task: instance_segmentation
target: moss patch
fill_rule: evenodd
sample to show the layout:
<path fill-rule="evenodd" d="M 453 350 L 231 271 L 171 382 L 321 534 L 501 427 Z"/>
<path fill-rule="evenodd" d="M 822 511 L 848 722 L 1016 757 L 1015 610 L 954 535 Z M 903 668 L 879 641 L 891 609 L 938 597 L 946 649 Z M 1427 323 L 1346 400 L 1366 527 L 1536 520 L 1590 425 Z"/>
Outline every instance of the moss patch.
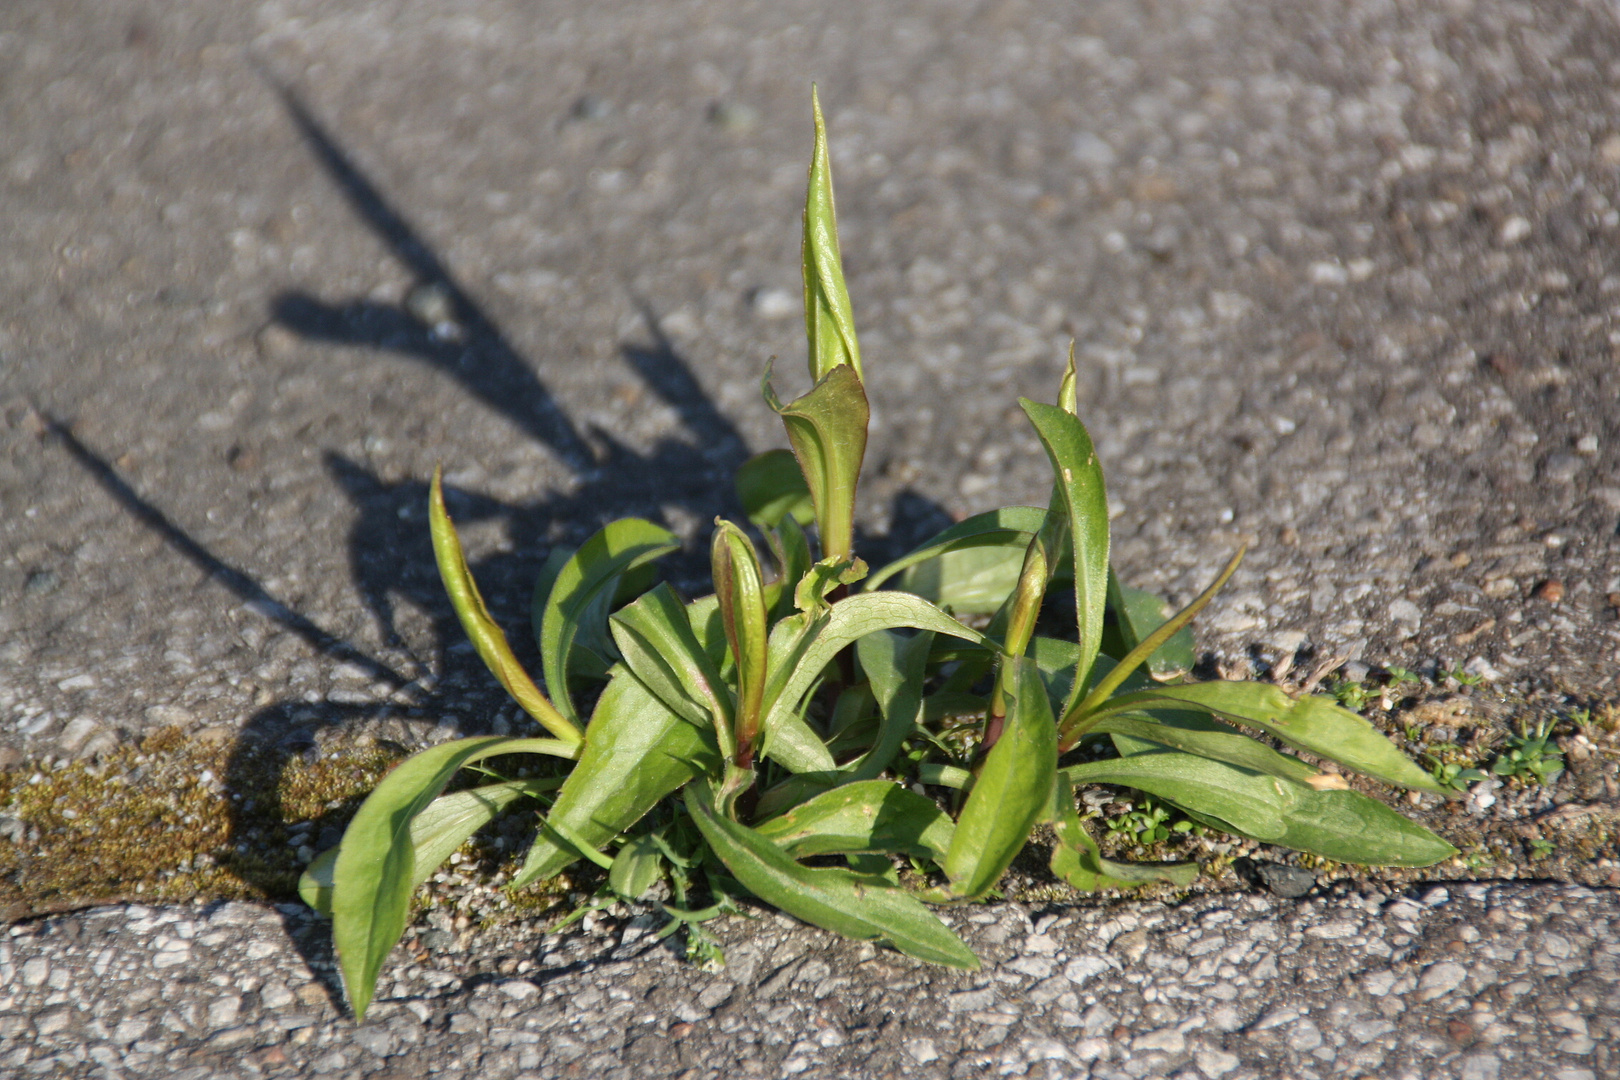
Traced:
<path fill-rule="evenodd" d="M 170 727 L 148 736 L 137 747 L 115 751 L 94 762 L 74 762 L 59 768 L 48 762 L 29 763 L 0 775 L 0 813 L 12 820 L 0 845 L 0 910 L 9 920 L 111 899 L 176 900 L 210 897 L 237 899 L 285 899 L 292 896 L 302 867 L 294 837 L 316 832 L 334 818 L 346 818 L 401 754 L 369 741 L 338 739 L 314 760 L 264 747 L 233 747 L 223 742 L 192 737 Z"/>

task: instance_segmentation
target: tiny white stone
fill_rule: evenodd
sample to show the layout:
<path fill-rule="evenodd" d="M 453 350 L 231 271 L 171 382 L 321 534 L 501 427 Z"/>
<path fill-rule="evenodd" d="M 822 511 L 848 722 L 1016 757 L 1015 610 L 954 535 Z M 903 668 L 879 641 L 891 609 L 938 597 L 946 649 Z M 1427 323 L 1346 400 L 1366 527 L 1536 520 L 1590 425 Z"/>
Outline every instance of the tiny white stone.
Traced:
<path fill-rule="evenodd" d="M 241 1007 L 241 999 L 234 995 L 228 995 L 217 999 L 209 1005 L 207 1014 L 209 1026 L 215 1029 L 220 1029 L 228 1027 L 235 1022 Z"/>
<path fill-rule="evenodd" d="M 770 320 L 778 320 L 788 318 L 798 313 L 801 304 L 786 290 L 775 288 L 762 288 L 753 293 L 751 303 L 754 314 L 763 319 Z"/>
<path fill-rule="evenodd" d="M 1499 1058 L 1489 1054 L 1477 1054 L 1464 1059 L 1459 1070 L 1460 1080 L 1495 1080 L 1499 1077 L 1501 1064 Z"/>
<path fill-rule="evenodd" d="M 1355 923 L 1347 920 L 1339 920 L 1308 927 L 1305 932 L 1306 936 L 1327 940 L 1335 940 L 1352 936 L 1356 933 L 1358 928 Z"/>
<path fill-rule="evenodd" d="M 1140 1052 L 1152 1050 L 1158 1050 L 1173 1054 L 1182 1053 L 1185 1048 L 1185 1037 L 1181 1032 L 1173 1028 L 1166 1028 L 1144 1034 L 1135 1038 L 1131 1045 L 1132 1052 Z"/>
<path fill-rule="evenodd" d="M 1222 1076 L 1238 1067 L 1240 1060 L 1236 1055 L 1216 1050 L 1204 1050 L 1196 1052 L 1195 1059 L 1198 1069 L 1211 1080 Z"/>
<path fill-rule="evenodd" d="M 1093 954 L 1087 954 L 1076 957 L 1063 968 L 1063 975 L 1071 982 L 1080 986 L 1090 979 L 1109 970 L 1110 966 L 1103 957 Z"/>
<path fill-rule="evenodd" d="M 539 993 L 539 988 L 532 982 L 520 979 L 514 979 L 501 982 L 498 988 L 506 995 L 517 1001 L 526 1001 L 531 999 Z"/>
<path fill-rule="evenodd" d="M 122 1045 L 127 1045 L 143 1037 L 150 1028 L 150 1022 L 137 1016 L 120 1021 L 113 1034 L 113 1042 Z"/>
<path fill-rule="evenodd" d="M 265 985 L 260 994 L 260 1001 L 266 1009 L 277 1010 L 287 1007 L 293 1003 L 294 997 L 285 984 L 279 981 L 273 981 Z"/>
<path fill-rule="evenodd" d="M 1296 1052 L 1306 1052 L 1321 1046 L 1323 1042 L 1323 1036 L 1318 1026 L 1309 1019 L 1300 1019 L 1291 1028 L 1287 1037 L 1287 1045 Z"/>
<path fill-rule="evenodd" d="M 1318 261 L 1311 264 L 1308 271 L 1310 281 L 1314 284 L 1324 286 L 1340 286 L 1346 284 L 1349 279 L 1349 275 L 1345 268 L 1335 261 Z"/>
<path fill-rule="evenodd" d="M 72 1022 L 72 1010 L 66 1007 L 55 1008 L 34 1016 L 34 1026 L 37 1033 L 42 1036 L 49 1036 L 54 1035 L 66 1029 Z"/>
<path fill-rule="evenodd" d="M 1061 1043 L 1052 1039 L 1034 1039 L 1023 1044 L 1023 1056 L 1026 1061 L 1033 1062 L 1047 1060 L 1065 1060 L 1070 1056 L 1067 1048 Z"/>
<path fill-rule="evenodd" d="M 1021 956 L 1003 965 L 1006 970 L 1028 976 L 1037 979 L 1045 979 L 1051 975 L 1054 967 L 1054 961 L 1050 958 L 1038 956 Z"/>
<path fill-rule="evenodd" d="M 1087 1062 L 1105 1058 L 1109 1056 L 1112 1048 L 1109 1040 L 1098 1037 L 1091 1037 L 1080 1040 L 1073 1048 L 1074 1056 L 1081 1061 Z"/>
<path fill-rule="evenodd" d="M 1588 1027 L 1586 1019 L 1582 1016 L 1567 1010 L 1551 1013 L 1547 1018 L 1551 1024 L 1577 1035 L 1588 1035 Z"/>
<path fill-rule="evenodd" d="M 1417 990 L 1419 1000 L 1425 1002 L 1431 1001 L 1455 989 L 1463 983 L 1467 976 L 1467 971 L 1462 965 L 1451 962 L 1440 962 L 1430 966 L 1422 973 Z"/>
<path fill-rule="evenodd" d="M 933 1041 L 927 1038 L 909 1039 L 906 1044 L 907 1053 L 919 1064 L 925 1064 L 937 1060 L 940 1056 Z"/>

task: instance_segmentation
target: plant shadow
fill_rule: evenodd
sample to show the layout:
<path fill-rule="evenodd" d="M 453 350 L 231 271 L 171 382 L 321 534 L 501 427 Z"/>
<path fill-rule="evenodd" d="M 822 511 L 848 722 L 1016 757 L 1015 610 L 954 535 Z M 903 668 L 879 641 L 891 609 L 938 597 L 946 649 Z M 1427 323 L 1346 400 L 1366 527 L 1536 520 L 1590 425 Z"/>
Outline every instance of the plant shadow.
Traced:
<path fill-rule="evenodd" d="M 576 473 L 577 485 L 527 502 L 505 501 L 447 484 L 447 506 L 458 524 L 499 519 L 510 537 L 510 549 L 484 557 L 473 568 L 494 618 L 508 628 L 528 625 L 529 592 L 544 558 L 559 539 L 573 544 L 616 517 L 641 516 L 667 526 L 673 516 L 706 521 L 718 514 L 741 516 L 730 478 L 751 452 L 744 437 L 705 393 L 688 360 L 660 330 L 657 314 L 646 301 L 635 301 L 646 330 L 642 339 L 621 344 L 621 359 L 651 393 L 677 413 L 681 430 L 641 452 L 601 429 L 576 426 L 527 361 L 399 210 L 392 206 L 289 87 L 272 84 L 314 159 L 365 224 L 413 276 L 415 284 L 398 306 L 365 299 L 331 303 L 299 290 L 276 296 L 269 307 L 273 322 L 312 342 L 362 348 L 385 361 L 418 363 L 452 378 L 466 393 L 509 419 Z M 392 701 L 279 701 L 250 717 L 234 745 L 224 781 L 237 813 L 230 825 L 236 871 L 245 883 L 268 897 L 287 895 L 287 871 L 257 864 L 245 855 L 296 825 L 252 802 L 246 793 L 273 790 L 292 762 L 320 754 L 320 733 L 340 731 L 362 721 L 401 716 L 436 720 L 456 736 L 500 732 L 530 723 L 508 702 L 472 652 L 440 584 L 426 525 L 427 485 L 421 478 L 390 482 L 351 458 L 328 452 L 325 467 L 358 512 L 346 545 L 352 581 L 382 640 L 437 677 L 409 679 L 271 598 L 246 575 L 232 571 L 266 616 L 300 632 L 323 655 L 357 665 L 391 692 Z M 861 538 L 874 558 L 951 520 L 938 505 L 908 490 L 895 497 L 888 536 Z M 288 930 L 337 1003 L 343 999 L 329 964 L 330 943 L 313 948 L 301 920 L 285 915 Z M 702 550 L 677 553 L 662 564 L 671 582 L 692 592 L 707 582 L 707 554 Z M 331 808 L 301 831 L 315 851 L 336 844 L 353 802 Z M 399 611 L 406 605 L 428 616 L 428 656 L 415 655 L 401 632 Z M 516 654 L 533 670 L 539 657 L 529 633 L 511 635 Z M 172 543 L 207 555 L 200 546 L 172 525 L 166 534 Z"/>

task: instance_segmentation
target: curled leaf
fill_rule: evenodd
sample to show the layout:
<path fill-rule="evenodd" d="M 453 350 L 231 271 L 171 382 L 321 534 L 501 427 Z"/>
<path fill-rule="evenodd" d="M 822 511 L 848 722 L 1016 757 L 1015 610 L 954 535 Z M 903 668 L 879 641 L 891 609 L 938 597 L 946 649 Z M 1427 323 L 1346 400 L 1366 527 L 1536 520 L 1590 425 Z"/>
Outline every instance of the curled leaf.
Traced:
<path fill-rule="evenodd" d="M 538 722 L 560 740 L 573 743 L 582 741 L 579 728 L 543 695 L 514 655 L 503 632 L 490 615 L 468 567 L 460 541 L 446 509 L 442 487 L 442 470 L 436 467 L 430 489 L 430 530 L 437 564 L 447 593 L 464 629 L 479 655 L 509 694 Z"/>
<path fill-rule="evenodd" d="M 759 735 L 761 707 L 765 690 L 768 636 L 767 612 L 761 571 L 757 554 L 750 539 L 732 523 L 717 519 L 711 550 L 715 592 L 725 633 L 735 664 L 736 694 L 736 763 L 745 769 L 753 759 Z"/>
<path fill-rule="evenodd" d="M 1190 862 L 1149 864 L 1124 863 L 1105 858 L 1076 812 L 1072 788 L 1066 774 L 1060 772 L 1054 791 L 1053 806 L 1049 812 L 1057 842 L 1052 851 L 1050 867 L 1054 874 L 1075 888 L 1084 891 L 1112 888 L 1127 889 L 1155 883 L 1165 883 L 1184 888 L 1197 878 L 1198 866 Z"/>
<path fill-rule="evenodd" d="M 869 405 L 860 378 L 853 367 L 842 363 L 825 373 L 808 393 L 784 406 L 771 390 L 768 370 L 764 387 L 767 404 L 781 417 L 812 500 L 824 557 L 849 558 L 852 550 L 854 499 L 868 437 Z"/>

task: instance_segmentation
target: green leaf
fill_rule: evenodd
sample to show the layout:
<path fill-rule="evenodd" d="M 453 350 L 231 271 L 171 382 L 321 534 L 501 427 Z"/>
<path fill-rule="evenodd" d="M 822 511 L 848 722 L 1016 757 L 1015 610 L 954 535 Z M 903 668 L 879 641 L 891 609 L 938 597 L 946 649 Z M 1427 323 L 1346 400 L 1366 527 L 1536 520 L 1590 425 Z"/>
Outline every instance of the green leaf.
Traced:
<path fill-rule="evenodd" d="M 812 496 L 823 558 L 850 558 L 852 552 L 854 499 L 867 440 L 870 409 L 861 381 L 854 368 L 843 363 L 825 373 L 808 393 L 784 407 L 770 388 L 768 369 L 763 386 L 767 404 L 781 416 L 794 453 Z"/>
<path fill-rule="evenodd" d="M 1007 712 L 1002 733 L 986 757 L 963 809 L 943 867 L 955 894 L 970 898 L 981 897 L 992 888 L 1027 840 L 1031 830 L 1052 795 L 1057 757 L 1056 734 L 1052 712 L 1034 662 L 1025 656 L 1004 661 L 1015 669 L 1008 683 Z"/>
<path fill-rule="evenodd" d="M 641 519 L 629 518 L 613 521 L 591 536 L 561 569 L 548 596 L 542 622 L 541 651 L 545 679 L 560 711 L 577 724 L 578 714 L 572 700 L 569 680 L 572 649 L 586 622 L 606 622 L 605 604 L 611 600 L 620 575 L 680 548 L 678 539 L 666 529 Z"/>
<path fill-rule="evenodd" d="M 1055 714 L 1069 698 L 1078 661 L 1079 649 L 1075 642 L 1037 635 L 1032 640 L 1027 654 L 1035 661 Z"/>
<path fill-rule="evenodd" d="M 1054 792 L 1054 806 L 1050 814 L 1057 843 L 1053 848 L 1049 866 L 1055 875 L 1081 891 L 1094 891 L 1107 888 L 1126 889 L 1154 883 L 1167 883 L 1183 888 L 1197 878 L 1198 868 L 1195 863 L 1133 864 L 1106 859 L 1076 813 L 1072 788 L 1066 774 L 1060 772 Z"/>
<path fill-rule="evenodd" d="M 895 583 L 896 588 L 922 597 L 959 615 L 989 615 L 997 612 L 1017 585 L 1027 544 L 1018 547 L 970 546 L 946 552 L 901 573 Z"/>
<path fill-rule="evenodd" d="M 739 467 L 735 477 L 735 485 L 739 500 L 749 520 L 763 530 L 776 528 L 784 518 L 791 517 L 797 524 L 806 525 L 814 520 L 814 506 L 808 486 L 792 452 L 786 449 L 773 449 L 750 458 Z"/>
<path fill-rule="evenodd" d="M 500 782 L 442 795 L 427 806 L 411 823 L 410 843 L 414 851 L 412 892 L 430 877 L 437 868 L 474 833 L 519 798 L 537 796 L 561 785 L 561 778 L 541 778 Z M 301 898 L 320 914 L 330 916 L 334 866 L 340 849 L 335 846 L 323 852 L 307 866 L 299 881 L 298 888 Z"/>
<path fill-rule="evenodd" d="M 898 870 L 889 856 L 878 854 L 857 854 L 844 855 L 847 864 L 852 872 L 860 876 L 881 878 L 887 885 L 899 887 Z"/>
<path fill-rule="evenodd" d="M 694 635 L 705 652 L 724 675 L 731 661 L 716 597 L 711 594 L 692 601 L 686 605 L 687 616 Z"/>
<path fill-rule="evenodd" d="M 657 802 L 694 777 L 719 767 L 720 760 L 711 733 L 698 729 L 669 708 L 626 669 L 616 668 L 594 711 L 580 760 L 564 783 L 546 819 L 567 840 L 563 842 L 541 830 L 512 883 L 513 888 L 552 877 L 580 857 L 575 847 L 601 848 L 640 820 Z"/>
<path fill-rule="evenodd" d="M 613 636 L 626 667 L 670 709 L 697 727 L 714 726 L 720 747 L 733 754 L 732 720 L 734 705 L 731 690 L 722 678 L 718 665 L 697 639 L 686 608 L 668 583 L 663 583 L 614 614 L 610 620 Z"/>
<path fill-rule="evenodd" d="M 1400 751 L 1367 720 L 1318 695 L 1295 699 L 1275 685 L 1250 682 L 1215 681 L 1151 688 L 1113 698 L 1097 712 L 1102 715 L 1162 707 L 1194 707 L 1261 730 L 1294 747 L 1397 786 L 1447 795 L 1452 794 Z"/>
<path fill-rule="evenodd" d="M 789 517 L 783 519 L 775 529 L 767 532 L 766 536 L 779 569 L 778 577 L 765 587 L 765 596 L 772 623 L 793 613 L 796 609 L 797 588 L 813 564 L 807 538 L 796 521 Z"/>
<path fill-rule="evenodd" d="M 1382 802 L 1357 792 L 1342 790 L 1308 791 L 1301 793 L 1295 805 L 1283 815 L 1286 831 L 1275 843 L 1342 862 L 1386 866 L 1421 867 L 1432 865 L 1457 854 L 1457 849 L 1427 829 L 1411 821 Z"/>
<path fill-rule="evenodd" d="M 806 922 L 853 939 L 883 941 L 903 953 L 931 963 L 975 971 L 980 964 L 969 948 L 912 896 L 880 879 L 837 868 L 810 869 L 800 865 L 760 833 L 717 815 L 707 794 L 694 784 L 685 791 L 685 805 L 713 852 L 742 886 L 762 900 Z"/>
<path fill-rule="evenodd" d="M 1281 846 L 1316 854 L 1336 861 L 1366 865 L 1421 867 L 1432 865 L 1457 854 L 1457 850 L 1441 838 L 1377 800 L 1353 791 L 1304 789 L 1295 805 L 1283 814 L 1284 833 L 1274 838 L 1251 837 Z M 1252 835 L 1215 815 L 1189 811 L 1189 815 L 1214 829 L 1241 837 Z"/>
<path fill-rule="evenodd" d="M 820 795 L 756 827 L 758 834 L 772 841 L 794 860 L 816 855 L 876 852 L 888 852 L 944 860 L 954 829 L 951 819 L 930 800 L 888 780 L 867 780 L 844 785 Z"/>
<path fill-rule="evenodd" d="M 801 254 L 805 313 L 811 379 L 819 382 L 834 366 L 848 364 L 858 376 L 862 375 L 851 305 L 843 273 L 838 237 L 825 125 L 814 86 L 812 92 L 815 136 L 804 211 Z"/>
<path fill-rule="evenodd" d="M 1167 621 L 1170 614 L 1165 601 L 1151 592 L 1123 584 L 1111 567 L 1109 574 L 1109 612 L 1113 619 L 1104 634 L 1103 651 L 1114 656 L 1125 656 Z M 1190 629 L 1183 626 L 1146 659 L 1146 666 L 1156 679 L 1168 680 L 1186 675 L 1195 665 L 1195 643 Z"/>
<path fill-rule="evenodd" d="M 1046 517 L 1046 510 L 1033 507 L 1008 507 L 970 517 L 947 528 L 905 556 L 884 566 L 865 581 L 864 591 L 874 591 L 895 575 L 904 573 L 900 588 L 962 613 L 970 610 L 958 596 L 970 597 L 974 613 L 995 611 L 1016 583 L 1024 552 Z"/>
<path fill-rule="evenodd" d="M 744 768 L 751 764 L 757 744 L 767 668 L 768 625 L 763 581 L 757 553 L 748 537 L 733 524 L 718 518 L 711 548 L 711 562 L 720 615 L 735 665 L 736 716 L 735 721 L 735 763 Z"/>
<path fill-rule="evenodd" d="M 1236 826 L 1243 833 L 1269 842 L 1284 834 L 1283 813 L 1296 804 L 1301 793 L 1312 789 L 1303 785 L 1194 755 L 1177 752 L 1148 753 L 1070 766 L 1065 770 L 1073 784 L 1107 783 L 1141 790 L 1181 808 L 1215 816 Z"/>
<path fill-rule="evenodd" d="M 1168 748 L 1216 760 L 1255 772 L 1305 784 L 1320 772 L 1291 755 L 1281 754 L 1251 737 L 1200 712 L 1156 711 L 1149 716 L 1117 715 L 1103 719 L 1092 728 L 1092 732 L 1110 734 L 1120 756 L 1156 752 Z"/>
<path fill-rule="evenodd" d="M 793 772 L 830 771 L 836 767 L 825 746 L 801 721 L 804 700 L 826 666 L 844 648 L 870 633 L 904 627 L 933 631 L 985 645 L 983 637 L 917 596 L 887 591 L 849 596 L 814 621 L 799 615 L 779 622 L 771 636 L 771 663 L 765 698 L 765 754 Z"/>
<path fill-rule="evenodd" d="M 560 546 L 551 550 L 537 575 L 530 605 L 530 616 L 532 633 L 537 649 L 542 647 L 542 631 L 544 614 L 551 591 L 562 569 L 574 554 L 574 549 Z"/>
<path fill-rule="evenodd" d="M 366 799 L 345 831 L 333 868 L 331 909 L 334 941 L 345 987 L 358 1019 L 363 1016 L 370 1002 L 383 961 L 404 930 L 409 903 L 417 879 L 417 853 L 411 832 L 415 819 L 426 810 L 461 767 L 492 755 L 536 752 L 571 757 L 576 748 L 552 739 L 521 739 L 492 736 L 456 740 L 425 750 L 398 764 Z"/>
<path fill-rule="evenodd" d="M 612 863 L 609 873 L 609 886 L 616 894 L 630 900 L 641 900 L 661 878 L 663 858 L 658 840 L 650 834 L 644 833 L 630 839 L 623 845 Z"/>
<path fill-rule="evenodd" d="M 973 774 L 967 770 L 959 767 L 936 763 L 924 762 L 918 766 L 918 778 L 922 783 L 967 791 L 974 786 Z"/>
<path fill-rule="evenodd" d="M 1105 485 L 1088 432 L 1078 418 L 1056 406 L 1019 399 L 1047 453 L 1054 473 L 1054 487 L 1061 498 L 1062 510 L 1068 517 L 1073 561 L 1079 649 L 1075 695 L 1088 682 L 1091 666 L 1100 648 L 1106 604 L 1109 557 L 1109 520 Z"/>
<path fill-rule="evenodd" d="M 857 656 L 869 682 L 882 718 L 871 749 L 847 769 L 853 780 L 872 780 L 889 766 L 905 741 L 921 719 L 923 685 L 934 634 L 926 631 L 906 638 L 886 630 L 864 636 L 856 642 Z"/>
<path fill-rule="evenodd" d="M 558 739 L 576 744 L 582 740 L 577 725 L 542 694 L 514 655 L 503 632 L 489 614 L 466 562 L 462 546 L 445 506 L 442 485 L 442 470 L 436 467 L 430 489 L 430 529 L 437 565 L 447 593 L 464 629 L 482 660 L 509 694 L 539 723 Z"/>

